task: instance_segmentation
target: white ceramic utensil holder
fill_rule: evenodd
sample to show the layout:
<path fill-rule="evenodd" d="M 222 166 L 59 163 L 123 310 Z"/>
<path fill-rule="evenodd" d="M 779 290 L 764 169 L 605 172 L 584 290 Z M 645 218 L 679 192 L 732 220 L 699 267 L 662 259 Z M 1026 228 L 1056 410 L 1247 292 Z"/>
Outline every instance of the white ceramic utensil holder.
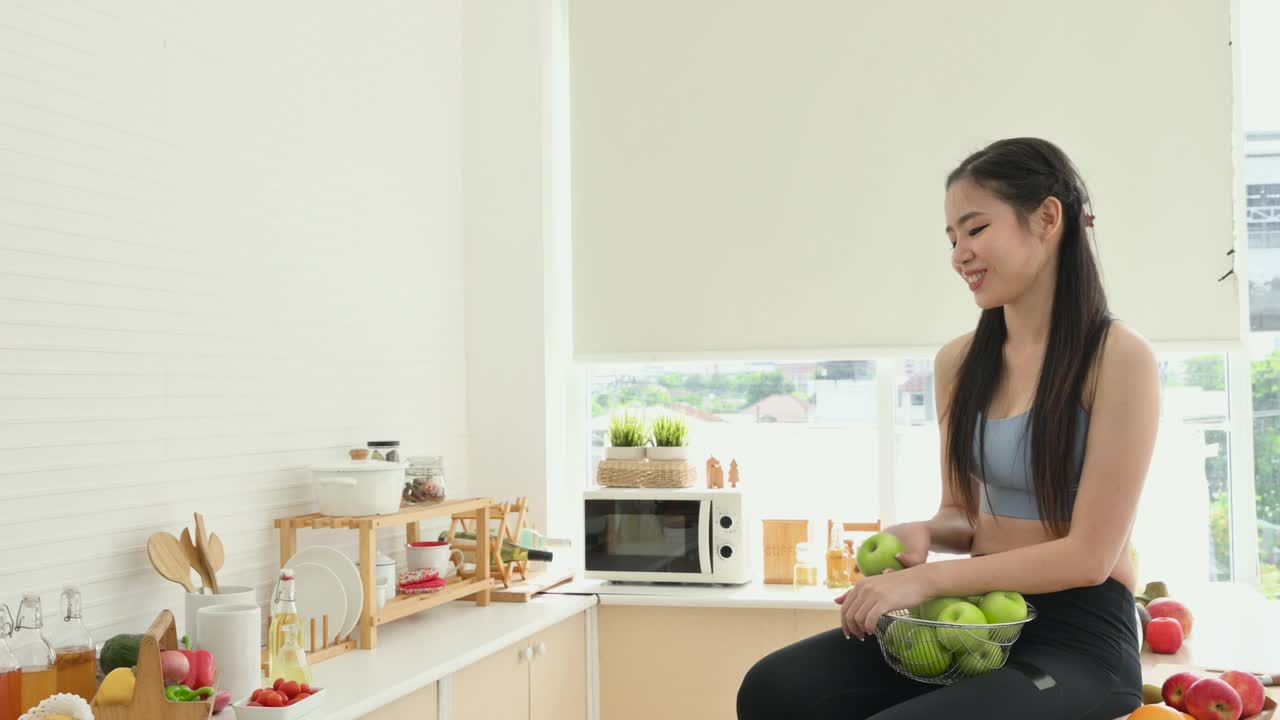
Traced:
<path fill-rule="evenodd" d="M 187 593 L 185 603 L 185 617 L 182 632 L 190 636 L 193 647 L 199 647 L 199 637 L 197 618 L 198 610 L 204 607 L 219 605 L 239 605 L 248 604 L 257 606 L 257 593 L 255 588 L 247 586 L 220 585 L 221 593 L 215 594 Z"/>
<path fill-rule="evenodd" d="M 197 647 L 210 651 L 216 660 L 220 675 L 220 688 L 230 690 L 233 702 L 238 702 L 250 696 L 253 691 L 260 686 L 261 674 L 261 660 L 260 637 L 262 622 L 261 608 L 255 604 L 208 605 L 198 610 L 196 623 L 200 640 Z"/>

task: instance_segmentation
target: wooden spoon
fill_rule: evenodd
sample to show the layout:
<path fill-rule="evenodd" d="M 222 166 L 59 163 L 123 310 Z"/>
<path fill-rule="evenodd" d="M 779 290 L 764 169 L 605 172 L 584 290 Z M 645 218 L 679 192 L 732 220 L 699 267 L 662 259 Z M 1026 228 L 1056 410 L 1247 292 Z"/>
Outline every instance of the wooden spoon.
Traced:
<path fill-rule="evenodd" d="M 187 558 L 191 568 L 195 569 L 205 587 L 211 587 L 208 575 L 205 569 L 200 561 L 200 557 L 191 536 L 189 529 L 184 527 L 180 539 L 183 551 Z"/>
<path fill-rule="evenodd" d="M 201 564 L 205 569 L 208 574 L 207 579 L 208 585 L 215 595 L 219 593 L 219 588 L 215 574 L 209 570 L 211 566 L 208 555 L 208 536 L 206 532 L 203 515 L 197 512 L 194 515 L 196 526 L 196 535 L 195 540 L 197 551 Z"/>
<path fill-rule="evenodd" d="M 149 559 L 156 571 L 163 577 L 181 585 L 190 593 L 194 593 L 195 589 L 190 580 L 190 572 L 191 568 L 181 544 L 172 534 L 164 532 L 158 532 L 149 537 L 147 546 Z"/>

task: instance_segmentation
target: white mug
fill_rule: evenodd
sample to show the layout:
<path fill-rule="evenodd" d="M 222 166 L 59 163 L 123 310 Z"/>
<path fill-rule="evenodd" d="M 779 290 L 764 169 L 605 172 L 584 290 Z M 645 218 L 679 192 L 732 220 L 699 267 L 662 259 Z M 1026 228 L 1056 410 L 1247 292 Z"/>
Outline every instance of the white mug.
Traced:
<path fill-rule="evenodd" d="M 414 546 L 410 544 L 406 544 L 406 559 L 409 571 L 432 568 L 439 573 L 441 577 L 450 577 L 455 574 L 463 562 L 463 554 L 461 550 L 452 548 L 449 544 L 443 543 L 438 545 L 428 546 Z"/>

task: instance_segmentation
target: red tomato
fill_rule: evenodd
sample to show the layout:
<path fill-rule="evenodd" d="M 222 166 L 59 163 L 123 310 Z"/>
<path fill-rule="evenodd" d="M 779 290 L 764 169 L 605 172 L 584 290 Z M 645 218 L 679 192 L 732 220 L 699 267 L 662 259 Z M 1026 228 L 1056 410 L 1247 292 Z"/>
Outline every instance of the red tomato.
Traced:
<path fill-rule="evenodd" d="M 277 678 L 272 685 L 272 689 L 279 690 L 280 686 L 285 682 L 285 678 Z"/>
<path fill-rule="evenodd" d="M 278 692 L 282 692 L 289 699 L 296 697 L 300 692 L 300 685 L 295 681 L 287 681 L 277 688 L 276 689 Z"/>
<path fill-rule="evenodd" d="M 309 684 L 305 683 L 301 683 L 300 688 L 301 692 L 310 694 L 313 692 Z"/>
<path fill-rule="evenodd" d="M 286 702 L 286 698 L 280 693 L 276 691 L 272 691 L 263 694 L 260 698 L 261 705 L 268 707 L 283 707 Z"/>

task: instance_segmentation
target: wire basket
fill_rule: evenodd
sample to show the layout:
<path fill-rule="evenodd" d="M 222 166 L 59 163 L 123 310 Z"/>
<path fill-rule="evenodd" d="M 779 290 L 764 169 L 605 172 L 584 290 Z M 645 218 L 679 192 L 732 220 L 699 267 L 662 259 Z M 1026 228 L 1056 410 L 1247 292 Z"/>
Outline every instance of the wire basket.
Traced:
<path fill-rule="evenodd" d="M 1035 608 L 1027 604 L 1027 618 L 1016 622 L 980 625 L 961 625 L 928 620 L 911 616 L 907 610 L 899 610 L 883 615 L 877 625 L 876 634 L 884 659 L 897 672 L 920 682 L 946 685 L 1002 667 L 1008 659 L 1010 649 L 1019 636 L 1024 625 L 1038 617 Z"/>

